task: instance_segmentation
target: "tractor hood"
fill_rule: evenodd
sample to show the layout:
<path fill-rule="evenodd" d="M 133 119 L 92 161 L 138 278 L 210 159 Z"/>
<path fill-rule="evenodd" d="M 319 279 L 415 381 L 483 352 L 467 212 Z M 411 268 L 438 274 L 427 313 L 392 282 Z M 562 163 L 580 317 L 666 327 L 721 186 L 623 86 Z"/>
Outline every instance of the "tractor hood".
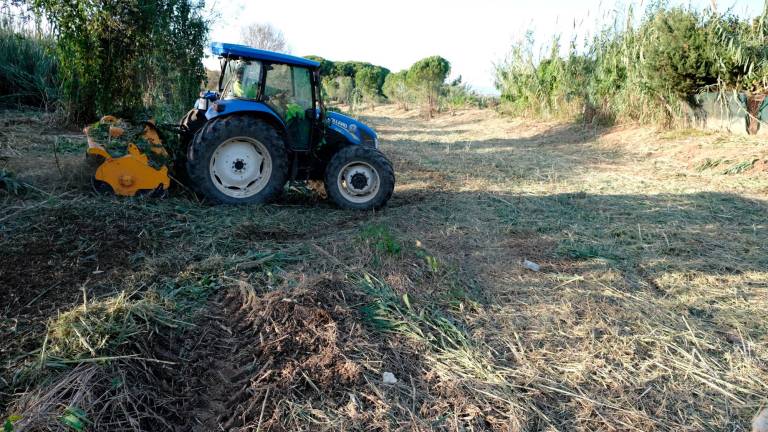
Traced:
<path fill-rule="evenodd" d="M 327 111 L 326 118 L 327 125 L 330 129 L 334 130 L 344 136 L 354 144 L 359 144 L 368 145 L 378 149 L 378 137 L 375 131 L 365 124 L 353 118 L 334 111 Z"/>

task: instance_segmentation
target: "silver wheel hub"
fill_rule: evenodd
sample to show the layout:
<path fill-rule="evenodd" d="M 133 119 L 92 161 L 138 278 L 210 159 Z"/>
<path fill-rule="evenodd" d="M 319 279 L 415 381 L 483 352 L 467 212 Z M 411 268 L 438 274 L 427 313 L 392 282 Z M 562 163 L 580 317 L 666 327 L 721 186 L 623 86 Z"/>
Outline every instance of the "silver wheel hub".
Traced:
<path fill-rule="evenodd" d="M 380 186 L 380 178 L 376 169 L 372 166 L 364 162 L 353 162 L 348 164 L 339 172 L 338 179 L 338 186 L 339 190 L 346 200 L 356 203 L 364 203 L 369 201 L 375 197 L 379 190 Z"/>
<path fill-rule="evenodd" d="M 257 140 L 247 137 L 236 137 L 228 140 L 219 145 L 214 152 L 210 161 L 209 170 L 212 182 L 218 190 L 228 196 L 236 198 L 247 198 L 257 194 L 266 187 L 272 172 L 272 164 L 271 157 L 265 146 Z"/>

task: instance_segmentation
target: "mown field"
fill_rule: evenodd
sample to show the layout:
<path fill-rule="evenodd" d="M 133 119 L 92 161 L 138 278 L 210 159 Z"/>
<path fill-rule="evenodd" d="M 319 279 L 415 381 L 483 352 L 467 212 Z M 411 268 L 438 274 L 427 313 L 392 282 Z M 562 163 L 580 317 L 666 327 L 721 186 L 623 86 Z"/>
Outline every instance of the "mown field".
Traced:
<path fill-rule="evenodd" d="M 276 205 L 240 208 L 208 206 L 179 188 L 167 200 L 109 198 L 91 193 L 78 132 L 58 130 L 36 113 L 5 112 L 0 120 L 0 163 L 29 185 L 19 196 L 0 192 L 0 290 L 3 300 L 0 322 L 0 409 L 18 430 L 352 430 L 567 431 L 578 430 L 745 431 L 768 395 L 768 311 L 767 147 L 758 139 L 692 131 L 661 132 L 632 126 L 607 129 L 500 117 L 491 111 L 466 110 L 427 121 L 385 105 L 362 115 L 380 132 L 383 150 L 394 160 L 398 186 L 388 208 L 375 214 L 340 211 L 304 187 L 293 188 Z M 382 373 L 391 371 L 398 383 L 384 384 Z M 522 266 L 525 259 L 541 266 L 539 273 Z"/>

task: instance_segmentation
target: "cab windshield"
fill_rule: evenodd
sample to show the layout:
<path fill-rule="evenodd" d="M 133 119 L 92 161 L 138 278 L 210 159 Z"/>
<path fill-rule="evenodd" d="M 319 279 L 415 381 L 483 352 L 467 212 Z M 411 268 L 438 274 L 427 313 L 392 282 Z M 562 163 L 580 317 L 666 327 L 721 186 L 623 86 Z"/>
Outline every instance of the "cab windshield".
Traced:
<path fill-rule="evenodd" d="M 245 99 L 258 99 L 259 96 L 261 71 L 262 66 L 260 62 L 256 61 L 234 60 L 230 60 L 227 64 L 224 75 L 222 95 L 224 99 L 244 98 Z"/>

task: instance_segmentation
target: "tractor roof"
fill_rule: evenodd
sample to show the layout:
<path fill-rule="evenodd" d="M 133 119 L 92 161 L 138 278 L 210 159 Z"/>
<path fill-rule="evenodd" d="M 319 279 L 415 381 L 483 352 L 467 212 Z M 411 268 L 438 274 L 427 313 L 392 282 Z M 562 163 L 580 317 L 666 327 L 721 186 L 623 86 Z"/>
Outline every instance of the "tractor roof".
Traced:
<path fill-rule="evenodd" d="M 285 64 L 310 68 L 318 68 L 320 63 L 303 58 L 275 52 L 257 49 L 242 45 L 216 42 L 211 44 L 212 54 L 224 57 L 239 58 L 249 60 L 257 60 L 275 63 Z"/>

